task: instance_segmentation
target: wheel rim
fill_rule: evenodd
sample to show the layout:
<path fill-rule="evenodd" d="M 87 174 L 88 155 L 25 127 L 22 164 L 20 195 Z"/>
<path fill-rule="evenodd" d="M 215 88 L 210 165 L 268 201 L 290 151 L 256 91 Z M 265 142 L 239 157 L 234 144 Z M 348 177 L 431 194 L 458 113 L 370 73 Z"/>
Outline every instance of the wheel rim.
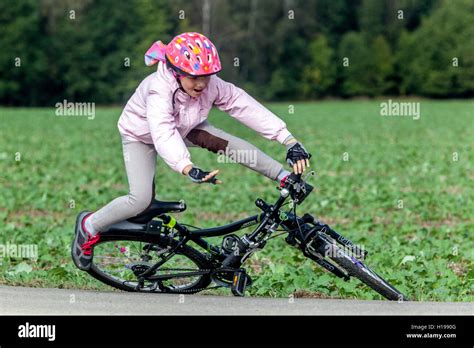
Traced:
<path fill-rule="evenodd" d="M 147 243 L 140 241 L 107 241 L 96 244 L 94 251 L 93 263 L 96 271 L 116 282 L 120 283 L 130 288 L 136 288 L 138 285 L 138 280 L 134 271 L 140 273 L 163 259 L 164 256 L 169 255 L 168 249 L 159 245 Z M 178 275 L 184 273 L 199 271 L 199 266 L 192 260 L 182 254 L 176 253 L 157 270 L 152 275 Z M 161 281 L 163 285 L 172 290 L 185 290 L 194 287 L 201 279 L 203 275 L 195 275 L 193 276 L 179 277 Z M 143 288 L 139 291 L 160 291 L 157 281 L 151 281 L 145 280 Z"/>

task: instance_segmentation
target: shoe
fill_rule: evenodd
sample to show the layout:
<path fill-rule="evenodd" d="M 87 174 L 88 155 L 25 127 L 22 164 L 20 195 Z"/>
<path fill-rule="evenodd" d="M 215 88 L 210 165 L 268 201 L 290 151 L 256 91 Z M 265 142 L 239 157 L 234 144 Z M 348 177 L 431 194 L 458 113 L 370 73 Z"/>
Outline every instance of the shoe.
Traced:
<path fill-rule="evenodd" d="M 87 271 L 90 269 L 92 261 L 93 255 L 93 248 L 96 243 L 100 240 L 100 235 L 99 233 L 94 236 L 85 230 L 84 225 L 84 221 L 87 216 L 93 213 L 87 211 L 83 211 L 77 216 L 75 230 L 75 236 L 72 244 L 71 253 L 74 263 L 80 270 Z"/>

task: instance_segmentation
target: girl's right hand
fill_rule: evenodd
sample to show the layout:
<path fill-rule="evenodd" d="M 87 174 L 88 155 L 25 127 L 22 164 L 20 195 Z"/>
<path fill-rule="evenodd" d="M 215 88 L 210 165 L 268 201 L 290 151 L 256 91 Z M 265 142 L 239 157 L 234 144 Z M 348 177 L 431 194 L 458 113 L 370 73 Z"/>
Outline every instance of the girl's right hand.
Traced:
<path fill-rule="evenodd" d="M 286 144 L 287 152 L 287 163 L 292 167 L 295 174 L 302 174 L 310 164 L 309 163 L 309 159 L 311 158 L 311 154 L 309 154 L 302 144 L 295 140 Z"/>

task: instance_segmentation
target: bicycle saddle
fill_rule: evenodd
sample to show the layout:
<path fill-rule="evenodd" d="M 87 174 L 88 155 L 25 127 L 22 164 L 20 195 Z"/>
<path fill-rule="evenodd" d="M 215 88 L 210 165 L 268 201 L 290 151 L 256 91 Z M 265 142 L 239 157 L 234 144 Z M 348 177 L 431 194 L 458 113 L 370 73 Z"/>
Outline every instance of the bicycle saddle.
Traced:
<path fill-rule="evenodd" d="M 127 219 L 128 222 L 136 223 L 145 224 L 152 220 L 155 217 L 161 214 L 172 212 L 183 212 L 186 208 L 186 204 L 182 201 L 176 202 L 160 201 L 153 199 L 148 208 L 139 214 L 131 218 Z"/>

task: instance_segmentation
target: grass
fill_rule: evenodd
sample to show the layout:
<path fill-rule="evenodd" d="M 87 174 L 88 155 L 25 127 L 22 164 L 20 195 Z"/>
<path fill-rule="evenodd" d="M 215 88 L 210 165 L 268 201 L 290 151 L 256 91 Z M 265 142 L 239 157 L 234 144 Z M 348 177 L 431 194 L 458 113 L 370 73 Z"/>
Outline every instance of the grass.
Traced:
<path fill-rule="evenodd" d="M 299 209 L 299 213 L 309 212 L 369 251 L 367 263 L 402 291 L 419 300 L 454 301 L 474 301 L 473 238 L 473 117 L 474 103 L 470 101 L 436 101 L 422 100 L 420 119 L 380 116 L 380 101 L 329 101 L 317 103 L 295 103 L 295 114 L 288 114 L 288 104 L 270 104 L 269 108 L 285 120 L 289 128 L 313 155 L 312 168 L 318 173 L 312 182 L 317 188 Z M 114 198 L 127 193 L 127 181 L 122 159 L 120 138 L 116 125 L 121 110 L 117 108 L 98 108 L 95 119 L 55 116 L 54 109 L 20 109 L 0 108 L 0 244 L 36 244 L 40 256 L 36 262 L 5 256 L 0 267 L 0 283 L 13 285 L 111 290 L 73 267 L 69 251 L 76 214 L 83 209 L 96 210 Z M 157 198 L 163 200 L 185 199 L 189 209 L 178 217 L 181 222 L 207 227 L 223 224 L 259 211 L 253 204 L 257 196 L 273 203 L 278 195 L 273 182 L 239 165 L 218 163 L 216 156 L 202 149 L 191 149 L 193 161 L 204 169 L 221 169 L 222 186 L 195 185 L 171 170 L 159 159 L 157 166 Z M 344 282 L 323 271 L 299 252 L 286 244 L 282 238 L 275 238 L 247 264 L 256 284 L 248 292 L 254 296 L 294 296 L 377 299 L 381 297 L 357 281 Z M 285 154 L 283 146 L 266 140 L 220 111 L 212 111 L 209 121 L 216 126 L 250 141 L 273 157 L 283 162 Z"/>

